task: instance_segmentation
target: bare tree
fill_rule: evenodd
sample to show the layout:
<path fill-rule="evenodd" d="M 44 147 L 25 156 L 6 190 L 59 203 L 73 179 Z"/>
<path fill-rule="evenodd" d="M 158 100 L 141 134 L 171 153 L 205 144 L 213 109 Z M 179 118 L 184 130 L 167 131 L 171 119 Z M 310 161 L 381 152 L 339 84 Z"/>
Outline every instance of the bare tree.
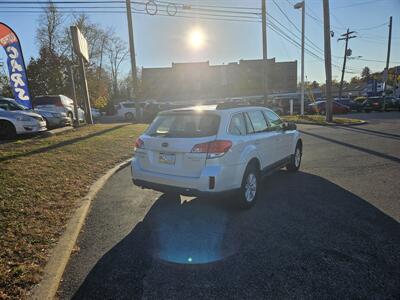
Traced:
<path fill-rule="evenodd" d="M 106 49 L 109 62 L 110 73 L 111 77 L 113 94 L 116 95 L 118 94 L 118 78 L 120 66 L 122 62 L 126 59 L 129 52 L 126 46 L 126 43 L 117 36 L 112 37 L 107 45 Z"/>
<path fill-rule="evenodd" d="M 39 25 L 37 29 L 36 36 L 36 40 L 40 48 L 44 48 L 48 50 L 52 54 L 56 54 L 59 49 L 61 41 L 61 34 L 63 19 L 56 6 L 52 1 L 48 1 L 48 3 L 44 11 L 43 15 L 40 16 L 39 21 Z"/>

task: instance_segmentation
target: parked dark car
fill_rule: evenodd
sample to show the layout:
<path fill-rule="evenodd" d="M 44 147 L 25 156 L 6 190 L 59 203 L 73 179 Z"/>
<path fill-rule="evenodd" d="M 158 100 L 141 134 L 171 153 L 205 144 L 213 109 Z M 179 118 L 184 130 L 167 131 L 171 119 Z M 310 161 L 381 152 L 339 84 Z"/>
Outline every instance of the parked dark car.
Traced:
<path fill-rule="evenodd" d="M 335 101 L 341 104 L 349 107 L 350 111 L 354 111 L 361 112 L 364 110 L 364 106 L 363 102 L 361 102 L 355 101 L 349 98 L 343 98 L 339 99 L 335 99 Z"/>
<path fill-rule="evenodd" d="M 381 97 L 383 96 L 379 96 L 375 97 L 368 97 L 366 101 L 364 103 L 364 112 L 379 111 L 400 110 L 400 101 L 397 99 L 391 96 Z"/>
<path fill-rule="evenodd" d="M 307 106 L 307 112 L 311 114 L 322 114 L 322 115 L 326 113 L 326 101 L 317 101 L 313 103 L 312 103 Z M 349 112 L 350 112 L 350 108 L 347 106 L 339 103 L 333 100 L 332 105 L 333 113 L 336 114 L 345 114 Z"/>

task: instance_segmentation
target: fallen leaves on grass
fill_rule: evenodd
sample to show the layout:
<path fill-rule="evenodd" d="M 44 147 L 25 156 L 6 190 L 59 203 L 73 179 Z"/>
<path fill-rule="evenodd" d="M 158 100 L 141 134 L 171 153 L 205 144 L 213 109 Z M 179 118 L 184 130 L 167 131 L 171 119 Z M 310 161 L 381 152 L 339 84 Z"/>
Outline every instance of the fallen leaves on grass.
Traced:
<path fill-rule="evenodd" d="M 51 250 L 64 230 L 67 221 L 79 203 L 79 199 L 86 195 L 91 184 L 111 167 L 132 156 L 134 139 L 145 129 L 145 125 L 109 125 L 87 126 L 44 139 L 23 140 L 17 142 L 0 145 L 0 284 L 0 299 L 17 299 L 26 298 L 28 292 L 32 286 L 40 281 L 42 271 L 46 263 Z"/>

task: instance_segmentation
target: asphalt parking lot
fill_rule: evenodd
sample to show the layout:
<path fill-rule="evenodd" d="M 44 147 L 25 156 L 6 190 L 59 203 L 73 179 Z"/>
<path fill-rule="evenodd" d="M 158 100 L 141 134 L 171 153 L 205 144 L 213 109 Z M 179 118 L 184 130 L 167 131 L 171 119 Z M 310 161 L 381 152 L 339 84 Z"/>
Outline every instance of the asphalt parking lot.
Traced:
<path fill-rule="evenodd" d="M 71 258 L 58 293 L 60 299 L 254 299 L 277 298 L 368 298 L 379 299 L 400 297 L 400 196 L 398 186 L 400 175 L 400 112 L 360 114 L 356 116 L 369 120 L 369 125 L 346 127 L 298 126 L 303 133 L 304 153 L 301 171 L 293 174 L 282 170 L 266 178 L 263 182 L 262 196 L 252 209 L 242 212 L 231 205 L 232 199 L 211 200 L 194 198 L 169 198 L 157 192 L 139 189 L 131 184 L 129 167 L 113 176 L 100 193 L 94 203 L 78 242 L 79 248 Z"/>

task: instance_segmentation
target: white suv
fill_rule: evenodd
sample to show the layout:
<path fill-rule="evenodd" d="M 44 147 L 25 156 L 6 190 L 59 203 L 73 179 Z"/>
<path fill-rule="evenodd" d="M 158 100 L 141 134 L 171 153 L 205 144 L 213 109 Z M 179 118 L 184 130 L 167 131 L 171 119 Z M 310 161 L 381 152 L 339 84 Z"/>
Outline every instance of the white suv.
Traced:
<path fill-rule="evenodd" d="M 135 102 L 129 101 L 124 101 L 126 102 L 122 102 L 117 105 L 116 104 L 117 116 L 120 117 L 121 117 L 128 121 L 133 121 L 136 119 L 136 115 Z"/>
<path fill-rule="evenodd" d="M 262 107 L 233 107 L 229 105 L 205 106 L 176 109 L 159 113 L 146 132 L 135 141 L 135 152 L 131 166 L 133 182 L 139 186 L 160 191 L 192 196 L 209 196 L 229 192 L 236 192 L 241 205 L 245 207 L 251 206 L 257 198 L 262 176 L 276 169 L 284 167 L 291 171 L 299 170 L 302 154 L 302 141 L 295 124 L 284 123 L 272 110 Z"/>

